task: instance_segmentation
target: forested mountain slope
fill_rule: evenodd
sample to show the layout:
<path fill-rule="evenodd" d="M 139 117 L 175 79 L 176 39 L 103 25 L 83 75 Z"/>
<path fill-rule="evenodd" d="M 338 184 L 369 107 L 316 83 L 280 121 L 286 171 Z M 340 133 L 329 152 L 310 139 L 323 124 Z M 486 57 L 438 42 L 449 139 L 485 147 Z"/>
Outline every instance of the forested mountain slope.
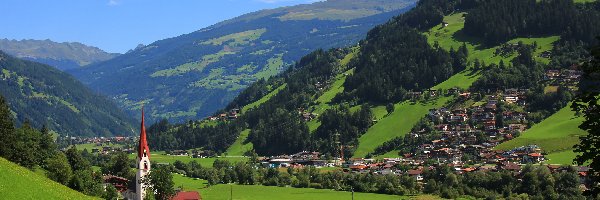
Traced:
<path fill-rule="evenodd" d="M 120 106 L 131 112 L 137 110 L 143 102 L 148 110 L 149 120 L 164 118 L 177 122 L 205 117 L 228 104 L 240 91 L 255 81 L 277 75 L 302 56 L 319 48 L 339 47 L 356 44 L 368 30 L 411 8 L 415 1 L 411 0 L 331 0 L 310 4 L 260 11 L 248 14 L 187 34 L 172 38 L 157 41 L 111 60 L 70 72 L 92 88 L 110 96 L 116 100 Z"/>
<path fill-rule="evenodd" d="M 48 40 L 18 40 L 0 39 L 0 50 L 19 58 L 42 63 L 55 67 L 63 71 L 76 68 L 94 63 L 111 59 L 119 55 L 115 53 L 108 53 L 96 47 L 87 46 L 83 44 L 75 42 L 68 43 L 68 42 L 59 43 Z"/>
<path fill-rule="evenodd" d="M 35 127 L 40 127 L 44 125 L 62 135 L 100 136 L 121 135 L 128 135 L 132 133 L 132 119 L 123 112 L 111 101 L 89 89 L 70 75 L 44 64 L 22 60 L 8 55 L 0 51 L 0 93 L 9 102 L 11 111 L 18 124 L 22 123 L 27 120 Z"/>
<path fill-rule="evenodd" d="M 499 97 L 505 90 L 515 88 L 523 90 L 527 98 L 518 105 L 505 105 L 505 111 L 527 112 L 527 122 L 523 125 L 530 127 L 566 107 L 577 89 L 576 85 L 544 79 L 546 70 L 576 70 L 576 66 L 590 57 L 585 49 L 597 42 L 591 39 L 600 32 L 597 25 L 600 21 L 586 17 L 600 14 L 598 3 L 576 4 L 568 0 L 507 2 L 459 0 L 455 1 L 423 0 L 412 10 L 370 31 L 365 39 L 357 47 L 316 51 L 304 57 L 294 66 L 282 74 L 267 81 L 258 81 L 239 94 L 225 110 L 242 107 L 241 117 L 231 122 L 198 122 L 186 125 L 189 129 L 199 125 L 209 129 L 212 123 L 235 128 L 220 140 L 220 147 L 210 146 L 215 151 L 224 151 L 229 144 L 235 144 L 231 151 L 252 147 L 261 155 L 287 154 L 302 150 L 316 150 L 336 157 L 339 153 L 339 144 L 345 145 L 344 155 L 358 157 L 373 156 L 391 152 L 390 156 L 398 156 L 398 152 L 414 152 L 418 145 L 430 142 L 439 136 L 432 126 L 440 123 L 430 121 L 427 115 L 431 109 L 473 109 Z M 489 14 L 509 14 L 522 15 L 528 23 L 534 23 L 542 28 L 535 32 L 513 27 L 510 18 L 489 19 L 489 24 L 468 23 L 492 7 L 500 8 L 506 12 Z M 482 37 L 466 31 L 478 26 L 483 32 L 507 27 L 520 31 L 509 37 Z M 158 140 L 170 139 L 183 140 L 191 136 L 180 137 L 182 125 L 163 125 L 163 129 L 153 129 L 159 135 Z M 558 23 L 560 30 L 548 25 L 552 22 L 536 17 L 536 12 L 520 13 L 522 7 L 526 9 L 564 16 L 569 23 Z M 450 94 L 448 90 L 477 94 L 477 98 L 464 100 L 456 94 Z M 509 122 L 503 122 L 501 112 L 495 130 L 508 130 Z M 420 139 L 405 139 L 404 135 L 422 131 L 426 136 Z M 483 132 L 483 126 L 474 122 L 471 126 Z M 554 149 L 543 144 L 539 144 L 549 153 Z M 198 146 L 213 143 L 204 139 Z M 175 146 L 165 145 L 158 148 L 179 148 Z M 195 137 L 207 134 L 200 131 L 195 133 Z M 244 131 L 241 138 L 236 138 L 239 131 Z M 430 89 L 434 90 L 438 95 L 430 95 Z M 187 141 L 189 145 L 194 146 L 194 141 Z"/>

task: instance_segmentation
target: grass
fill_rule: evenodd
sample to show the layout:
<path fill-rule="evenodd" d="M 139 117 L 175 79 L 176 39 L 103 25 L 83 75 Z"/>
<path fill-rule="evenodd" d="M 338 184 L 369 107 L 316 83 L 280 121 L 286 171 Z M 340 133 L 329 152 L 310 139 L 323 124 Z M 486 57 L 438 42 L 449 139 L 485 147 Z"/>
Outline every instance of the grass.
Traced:
<path fill-rule="evenodd" d="M 426 103 L 420 102 L 415 103 L 407 101 L 395 105 L 395 111 L 374 125 L 364 134 L 359 139 L 359 145 L 353 156 L 356 157 L 364 157 L 369 153 L 375 150 L 375 148 L 387 141 L 399 136 L 403 136 L 410 132 L 416 123 L 428 113 L 429 109 L 443 106 L 445 104 L 452 98 L 450 97 L 441 97 Z"/>
<path fill-rule="evenodd" d="M 180 174 L 173 174 L 173 179 L 176 188 L 182 188 L 187 191 L 191 191 L 195 190 L 197 191 L 206 187 L 207 187 L 208 181 L 201 179 L 190 178 Z"/>
<path fill-rule="evenodd" d="M 490 47 L 482 45 L 481 40 L 464 35 L 461 31 L 464 27 L 464 20 L 463 15 L 466 13 L 462 12 L 461 13 L 457 13 L 444 17 L 444 22 L 448 22 L 448 26 L 444 27 L 441 24 L 434 27 L 425 33 L 430 44 L 433 45 L 437 42 L 439 46 L 447 50 L 453 49 L 457 49 L 464 44 L 466 45 L 469 52 L 469 61 L 473 61 L 476 59 L 483 61 L 487 64 L 494 63 L 498 64 L 501 60 L 508 64 L 517 54 L 507 57 L 497 56 L 493 55 L 498 47 Z M 548 36 L 550 37 L 530 38 L 517 38 L 509 41 L 506 43 L 517 43 L 520 41 L 526 44 L 532 44 L 535 42 L 539 45 L 534 54 L 538 56 L 541 52 L 553 49 L 552 48 L 552 44 L 561 38 L 557 36 Z M 546 63 L 550 61 L 544 58 L 536 57 L 536 60 Z"/>
<path fill-rule="evenodd" d="M 316 199 L 339 200 L 352 199 L 352 192 L 337 191 L 326 189 L 299 188 L 253 185 L 226 185 L 222 184 L 199 190 L 204 200 L 220 200 L 237 199 L 242 200 L 258 199 L 265 200 L 278 199 L 295 200 Z M 368 199 L 387 200 L 410 199 L 412 197 L 404 196 L 391 195 L 368 193 L 360 193 L 356 192 L 354 195 L 354 199 Z M 229 198 L 231 193 L 232 193 L 233 198 Z"/>
<path fill-rule="evenodd" d="M 571 150 L 567 150 L 567 151 L 556 152 L 546 155 L 546 159 L 549 159 L 544 163 L 551 164 L 570 165 L 574 165 L 573 161 L 574 157 L 575 159 L 576 153 Z"/>
<path fill-rule="evenodd" d="M 8 161 L 4 158 L 0 158 L 0 199 L 95 199 L 95 198 L 87 196 L 49 179 L 44 176 L 31 171 L 18 165 Z"/>
<path fill-rule="evenodd" d="M 286 87 L 286 84 L 283 84 L 268 94 L 264 96 L 260 99 L 241 108 L 242 112 L 243 113 L 249 110 L 250 109 L 254 108 L 269 100 L 272 97 L 278 93 L 278 92 Z"/>
<path fill-rule="evenodd" d="M 242 131 L 239 136 L 233 144 L 229 147 L 225 153 L 228 156 L 240 156 L 244 155 L 244 153 L 252 149 L 253 149 L 253 144 L 250 142 L 246 143 L 245 142 L 251 130 L 247 129 L 243 131 Z"/>
<path fill-rule="evenodd" d="M 316 103 L 317 105 L 313 106 L 312 109 L 314 113 L 321 114 L 326 110 L 331 108 L 331 103 L 334 97 L 338 94 L 343 92 L 344 88 L 343 84 L 344 84 L 347 77 L 345 74 L 349 75 L 354 73 L 354 69 L 351 69 L 343 73 L 336 76 L 334 81 L 328 89 L 324 92 L 317 98 Z"/>
<path fill-rule="evenodd" d="M 205 167 L 212 167 L 214 161 L 217 160 L 226 160 L 233 163 L 238 162 L 245 161 L 248 159 L 247 158 L 239 156 L 235 157 L 231 157 L 209 158 L 193 158 L 190 156 L 175 156 L 167 155 L 166 156 L 164 152 L 159 152 L 155 153 L 153 152 L 150 157 L 151 161 L 154 161 L 158 163 L 171 163 L 171 164 L 178 160 L 185 163 L 188 163 L 192 161 L 195 161 Z M 128 158 L 135 159 L 137 155 L 135 154 L 130 154 Z"/>
<path fill-rule="evenodd" d="M 210 64 L 217 62 L 226 55 L 235 54 L 234 52 L 222 50 L 214 54 L 203 55 L 200 61 L 186 63 L 169 69 L 161 70 L 157 71 L 150 75 L 152 77 L 167 77 L 179 75 L 187 73 L 191 71 L 197 71 L 201 72 Z"/>
<path fill-rule="evenodd" d="M 203 42 L 199 44 L 207 45 L 211 45 L 218 46 L 222 45 L 226 42 L 230 42 L 226 45 L 233 46 L 246 45 L 250 42 L 255 40 L 261 37 L 267 30 L 268 29 L 262 28 L 263 29 L 250 30 L 242 32 L 226 35 L 218 38 L 214 38 Z"/>
<path fill-rule="evenodd" d="M 571 110 L 569 105 L 540 123 L 535 125 L 530 129 L 522 133 L 521 136 L 509 141 L 500 144 L 495 148 L 505 150 L 526 145 L 535 144 L 541 147 L 543 151 L 549 154 L 550 159 L 554 158 L 563 163 L 567 160 L 571 160 L 575 157 L 575 153 L 572 152 L 573 146 L 579 142 L 579 136 L 586 134 L 586 132 L 578 128 L 578 125 L 582 123 L 583 119 L 582 117 L 575 117 L 575 113 Z M 551 160 L 550 163 L 556 162 Z"/>
<path fill-rule="evenodd" d="M 281 70 L 284 64 L 283 59 L 283 54 L 277 54 L 276 56 L 271 58 L 267 60 L 267 65 L 260 71 L 253 75 L 255 78 L 260 79 L 262 78 L 266 79 L 273 76 L 277 75 Z"/>

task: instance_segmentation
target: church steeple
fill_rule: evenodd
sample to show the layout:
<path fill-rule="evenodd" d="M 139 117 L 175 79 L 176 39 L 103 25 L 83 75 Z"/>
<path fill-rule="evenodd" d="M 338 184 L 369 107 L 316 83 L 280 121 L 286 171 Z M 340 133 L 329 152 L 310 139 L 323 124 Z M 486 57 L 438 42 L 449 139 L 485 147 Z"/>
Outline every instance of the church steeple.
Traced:
<path fill-rule="evenodd" d="M 138 159 L 142 158 L 143 157 L 148 157 L 148 160 L 150 157 L 150 151 L 147 142 L 147 138 L 145 128 L 144 111 L 142 106 L 141 126 L 140 136 L 138 150 Z"/>
<path fill-rule="evenodd" d="M 143 200 L 145 196 L 145 190 L 147 187 L 145 183 L 143 183 L 143 178 L 149 173 L 151 168 L 150 159 L 150 152 L 149 147 L 147 141 L 147 137 L 145 129 L 144 116 L 143 106 L 142 108 L 141 127 L 140 132 L 140 136 L 138 148 L 138 167 L 136 175 L 136 196 L 138 200 Z"/>

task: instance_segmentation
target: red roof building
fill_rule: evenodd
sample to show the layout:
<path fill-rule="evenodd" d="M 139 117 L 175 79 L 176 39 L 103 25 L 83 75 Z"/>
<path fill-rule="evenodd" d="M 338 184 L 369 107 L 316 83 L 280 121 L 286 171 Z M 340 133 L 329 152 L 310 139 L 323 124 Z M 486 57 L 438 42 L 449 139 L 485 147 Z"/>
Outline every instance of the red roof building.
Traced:
<path fill-rule="evenodd" d="M 181 191 L 183 192 L 178 192 L 174 198 L 172 199 L 175 200 L 200 200 L 202 199 L 200 195 L 197 191 L 184 191 L 186 192 Z"/>

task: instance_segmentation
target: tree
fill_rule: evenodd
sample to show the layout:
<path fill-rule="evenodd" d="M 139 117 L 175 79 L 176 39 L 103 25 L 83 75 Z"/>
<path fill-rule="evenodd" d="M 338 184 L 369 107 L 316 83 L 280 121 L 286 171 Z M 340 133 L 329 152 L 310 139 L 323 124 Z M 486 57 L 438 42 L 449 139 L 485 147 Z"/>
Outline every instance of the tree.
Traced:
<path fill-rule="evenodd" d="M 134 173 L 129 169 L 131 169 L 131 165 L 133 162 L 128 158 L 127 154 L 123 152 L 120 152 L 115 155 L 112 156 L 111 159 L 107 165 L 102 167 L 102 172 L 107 174 L 111 174 L 117 176 L 123 177 L 128 179 L 132 179 L 134 177 Z"/>
<path fill-rule="evenodd" d="M 392 113 L 393 111 L 394 113 L 395 107 L 393 103 L 388 103 L 386 106 L 386 108 L 388 115 Z"/>
<path fill-rule="evenodd" d="M 49 178 L 55 181 L 64 185 L 68 184 L 71 178 L 72 174 L 72 170 L 66 157 L 64 153 L 56 153 L 52 157 L 47 159 L 46 164 L 47 162 L 47 166 L 46 168 L 47 172 L 46 173 L 48 177 Z"/>
<path fill-rule="evenodd" d="M 116 200 L 120 197 L 119 196 L 117 189 L 111 184 L 108 184 L 106 188 L 106 191 L 104 195 L 103 196 L 104 199 L 109 200 Z"/>
<path fill-rule="evenodd" d="M 575 99 L 572 105 L 572 109 L 578 113 L 583 113 L 585 119 L 579 127 L 579 128 L 588 132 L 588 134 L 580 137 L 580 143 L 574 146 L 574 152 L 579 153 L 575 159 L 576 162 L 580 165 L 584 165 L 588 164 L 591 167 L 589 175 L 593 183 L 592 186 L 587 194 L 597 196 L 600 192 L 600 186 L 597 185 L 600 183 L 600 175 L 597 173 L 600 172 L 600 144 L 600 66 L 600 45 L 592 49 L 592 54 L 595 58 L 589 62 L 585 63 L 582 67 L 584 73 L 581 81 L 579 87 L 580 94 Z"/>
<path fill-rule="evenodd" d="M 169 168 L 157 166 L 151 170 L 149 174 L 142 180 L 148 185 L 150 191 L 154 191 L 154 197 L 158 200 L 168 200 L 173 197 L 176 193 L 174 186 L 173 178 Z"/>
<path fill-rule="evenodd" d="M 41 135 L 40 142 L 39 147 L 40 145 L 40 151 L 39 149 L 41 162 L 42 167 L 46 167 L 44 166 L 47 165 L 46 160 L 49 158 L 53 157 L 57 150 L 57 146 L 53 139 L 52 135 L 46 125 L 44 125 L 41 130 L 40 128 Z"/>
<path fill-rule="evenodd" d="M 91 169 L 91 165 L 88 161 L 84 159 L 80 153 L 75 147 L 75 146 L 70 147 L 65 153 L 74 172 L 75 171 Z"/>
<path fill-rule="evenodd" d="M 0 145 L 0 156 L 7 158 L 8 158 L 10 144 L 13 144 L 9 141 L 14 141 L 14 124 L 11 111 L 10 110 L 3 96 L 0 95 Z"/>

